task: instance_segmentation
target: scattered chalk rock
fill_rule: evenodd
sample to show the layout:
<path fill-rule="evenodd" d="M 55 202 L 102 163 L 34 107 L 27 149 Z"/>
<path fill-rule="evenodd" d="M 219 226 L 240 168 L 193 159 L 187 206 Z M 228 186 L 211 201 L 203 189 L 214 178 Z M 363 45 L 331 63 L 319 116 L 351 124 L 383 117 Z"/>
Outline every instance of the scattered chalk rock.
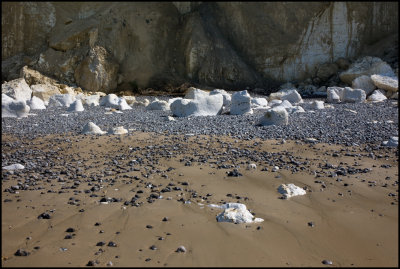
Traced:
<path fill-rule="evenodd" d="M 108 94 L 100 99 L 100 106 L 102 106 L 114 108 L 118 109 L 119 107 L 119 97 L 117 95 L 113 94 Z"/>
<path fill-rule="evenodd" d="M 268 105 L 268 100 L 267 102 L 266 98 L 252 98 L 251 101 L 251 108 L 254 109 L 258 109 L 269 108 Z"/>
<path fill-rule="evenodd" d="M 99 106 L 100 104 L 100 95 L 96 94 L 93 95 L 85 96 L 84 95 L 81 99 L 83 103 L 89 106 Z"/>
<path fill-rule="evenodd" d="M 296 89 L 291 89 L 287 90 L 282 90 L 278 91 L 283 93 L 282 94 L 280 98 L 280 100 L 284 101 L 285 100 L 289 101 L 292 104 L 296 104 L 301 103 L 303 102 L 302 98 L 299 93 L 298 93 Z"/>
<path fill-rule="evenodd" d="M 18 170 L 23 169 L 26 167 L 21 164 L 17 163 L 18 164 L 14 164 L 2 167 L 2 169 L 7 170 Z"/>
<path fill-rule="evenodd" d="M 209 93 L 209 95 L 222 94 L 223 98 L 223 106 L 229 106 L 231 105 L 231 101 L 232 97 L 229 93 L 222 89 L 215 89 Z"/>
<path fill-rule="evenodd" d="M 170 108 L 174 116 L 180 117 L 197 116 L 214 116 L 220 114 L 222 110 L 223 104 L 223 96 L 220 94 L 210 95 L 200 94 L 196 94 L 195 97 L 197 99 L 177 99 L 171 103 Z"/>
<path fill-rule="evenodd" d="M 170 106 L 168 102 L 166 101 L 156 99 L 152 102 L 146 107 L 146 110 L 155 110 L 168 111 L 170 110 Z"/>
<path fill-rule="evenodd" d="M 282 100 L 274 99 L 272 100 L 270 100 L 268 104 L 271 108 L 274 107 L 279 106 L 282 102 Z"/>
<path fill-rule="evenodd" d="M 24 78 L 21 78 L 13 80 L 2 84 L 2 94 L 5 94 L 12 98 L 16 100 L 22 100 L 26 101 L 30 100 L 32 95 L 32 91 L 28 84 L 26 82 Z"/>
<path fill-rule="evenodd" d="M 232 95 L 230 113 L 232 115 L 236 115 L 250 114 L 254 113 L 251 107 L 251 97 L 247 91 L 247 90 L 236 92 Z"/>
<path fill-rule="evenodd" d="M 111 128 L 108 130 L 108 134 L 116 135 L 120 135 L 128 133 L 128 130 L 126 129 L 122 126 L 118 126 L 118 127 Z"/>
<path fill-rule="evenodd" d="M 361 89 L 365 91 L 367 96 L 373 92 L 376 88 L 376 87 L 373 82 L 373 81 L 370 76 L 363 75 L 353 80 L 352 84 L 352 88 L 357 89 Z"/>
<path fill-rule="evenodd" d="M 288 114 L 287 110 L 284 107 L 278 106 L 267 110 L 265 114 L 259 119 L 259 125 L 265 126 L 272 125 L 287 125 L 288 123 Z"/>
<path fill-rule="evenodd" d="M 264 221 L 264 220 L 260 218 L 256 218 L 247 210 L 246 205 L 238 203 L 228 203 L 224 205 L 224 211 L 218 215 L 217 216 L 216 218 L 218 222 L 229 222 L 237 224 L 242 223 L 247 223 L 260 222 Z"/>
<path fill-rule="evenodd" d="M 390 137 L 389 141 L 385 141 L 381 144 L 384 146 L 389 147 L 394 147 L 394 148 L 398 147 L 398 136 L 393 136 L 391 137 Z"/>
<path fill-rule="evenodd" d="M 55 94 L 57 95 L 53 95 L 50 97 L 48 107 L 69 107 L 76 99 L 76 97 L 70 94 Z"/>
<path fill-rule="evenodd" d="M 97 125 L 92 122 L 88 122 L 84 127 L 82 131 L 82 134 L 105 134 L 106 132 L 101 130 Z"/>
<path fill-rule="evenodd" d="M 340 73 L 339 77 L 341 80 L 351 86 L 353 80 L 363 75 L 370 76 L 375 75 L 373 74 L 383 75 L 387 76 L 394 77 L 395 75 L 392 69 L 388 64 L 377 57 L 365 56 L 366 57 L 360 58 L 350 65 L 349 69 L 341 73 Z"/>
<path fill-rule="evenodd" d="M 31 100 L 27 102 L 30 107 L 31 110 L 41 110 L 46 109 L 46 108 L 45 104 L 43 100 L 35 96 L 32 96 Z"/>
<path fill-rule="evenodd" d="M 325 109 L 324 102 L 322 101 L 314 101 L 312 102 L 311 103 L 311 108 L 314 109 L 318 110 L 323 109 Z"/>
<path fill-rule="evenodd" d="M 73 112 L 79 112 L 84 111 L 84 109 L 81 99 L 78 99 L 76 100 L 69 106 L 68 111 Z"/>
<path fill-rule="evenodd" d="M 27 105 L 25 100 L 15 100 L 5 94 L 2 94 L 2 118 L 5 117 L 17 117 L 19 118 L 23 117 L 27 117 L 30 110 L 30 107 Z"/>
<path fill-rule="evenodd" d="M 398 78 L 396 77 L 392 77 L 381 75 L 376 75 L 376 74 L 371 76 L 371 80 L 372 80 L 375 86 L 381 89 L 392 92 L 397 92 L 398 90 Z"/>
<path fill-rule="evenodd" d="M 360 89 L 353 89 L 349 87 L 345 87 L 343 91 L 342 102 L 357 103 L 361 103 L 365 101 L 366 99 L 366 94 L 364 90 Z"/>
<path fill-rule="evenodd" d="M 301 195 L 305 195 L 306 193 L 307 192 L 303 189 L 295 185 L 290 183 L 291 184 L 283 184 L 278 187 L 278 192 L 283 195 L 284 198 L 287 199 L 291 197 Z"/>
<path fill-rule="evenodd" d="M 381 102 L 387 99 L 387 98 L 384 93 L 380 90 L 376 90 L 368 97 L 368 101 L 375 102 Z"/>
<path fill-rule="evenodd" d="M 327 90 L 327 102 L 330 103 L 340 103 L 343 97 L 343 94 L 344 88 L 338 87 L 328 87 Z"/>
<path fill-rule="evenodd" d="M 129 110 L 133 108 L 129 106 L 125 98 L 121 97 L 120 97 L 118 101 L 118 109 L 122 111 L 123 110 Z"/>

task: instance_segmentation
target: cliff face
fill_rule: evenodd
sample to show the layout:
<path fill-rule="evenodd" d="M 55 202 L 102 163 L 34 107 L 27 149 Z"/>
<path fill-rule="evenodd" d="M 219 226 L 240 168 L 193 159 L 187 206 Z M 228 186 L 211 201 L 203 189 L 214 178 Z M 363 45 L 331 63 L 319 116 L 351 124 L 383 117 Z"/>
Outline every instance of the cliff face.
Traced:
<path fill-rule="evenodd" d="M 318 66 L 325 63 L 332 63 L 342 57 L 351 59 L 367 54 L 381 57 L 387 47 L 397 44 L 398 22 L 398 2 L 306 2 L 257 2 L 251 3 L 229 2 L 212 3 L 192 2 L 124 2 L 120 3 L 112 2 L 2 2 L 2 69 L 3 81 L 17 77 L 23 65 L 27 65 L 64 83 L 77 84 L 85 90 L 102 90 L 106 92 L 131 89 L 137 87 L 160 87 L 168 84 L 176 86 L 186 82 L 231 89 L 238 89 L 242 87 L 263 87 L 293 80 L 302 80 L 316 76 Z M 95 51 L 102 51 L 100 56 Z"/>

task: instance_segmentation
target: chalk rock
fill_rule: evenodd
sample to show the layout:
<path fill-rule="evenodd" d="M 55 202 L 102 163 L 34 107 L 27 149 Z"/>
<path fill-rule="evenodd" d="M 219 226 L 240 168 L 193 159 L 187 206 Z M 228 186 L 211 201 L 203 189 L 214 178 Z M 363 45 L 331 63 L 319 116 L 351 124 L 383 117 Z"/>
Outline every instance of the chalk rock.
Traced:
<path fill-rule="evenodd" d="M 271 107 L 279 106 L 282 102 L 282 100 L 277 99 L 273 99 L 269 101 L 268 105 Z"/>
<path fill-rule="evenodd" d="M 85 96 L 84 95 L 81 99 L 83 103 L 89 106 L 99 106 L 100 104 L 100 95 L 94 94 L 93 95 Z"/>
<path fill-rule="evenodd" d="M 19 79 L 12 80 L 8 82 L 2 84 L 2 94 L 5 94 L 12 98 L 16 100 L 22 100 L 26 101 L 30 100 L 32 95 L 32 91 L 28 84 L 27 84 L 23 78 L 19 78 Z"/>
<path fill-rule="evenodd" d="M 166 111 L 170 110 L 170 106 L 168 102 L 166 101 L 156 99 L 152 102 L 146 107 L 146 110 L 159 110 Z"/>
<path fill-rule="evenodd" d="M 397 92 L 398 90 L 398 78 L 396 77 L 392 77 L 380 75 L 373 75 L 372 74 L 371 79 L 376 87 L 377 87 L 384 90 L 392 92 Z"/>
<path fill-rule="evenodd" d="M 75 112 L 79 112 L 84 111 L 84 108 L 81 100 L 79 99 L 76 100 L 69 106 L 68 111 Z"/>
<path fill-rule="evenodd" d="M 118 127 L 111 128 L 108 130 L 108 134 L 113 134 L 120 135 L 128 133 L 128 130 L 126 129 L 122 126 L 118 126 Z"/>
<path fill-rule="evenodd" d="M 73 96 L 70 94 L 55 94 L 57 95 L 53 95 L 50 97 L 48 107 L 60 107 L 58 106 L 64 107 L 68 107 L 76 100 L 75 96 Z"/>
<path fill-rule="evenodd" d="M 230 113 L 232 115 L 236 115 L 250 114 L 254 113 L 251 107 L 251 97 L 247 91 L 247 90 L 236 92 L 232 95 Z"/>
<path fill-rule="evenodd" d="M 211 94 L 209 95 L 222 94 L 223 98 L 223 106 L 227 106 L 231 105 L 231 101 L 232 97 L 229 93 L 222 89 L 215 89 L 209 93 Z"/>
<path fill-rule="evenodd" d="M 25 100 L 15 100 L 7 95 L 6 94 L 2 94 L 2 118 L 5 117 L 27 117 L 30 110 L 30 107 L 27 105 Z"/>
<path fill-rule="evenodd" d="M 316 110 L 325 109 L 324 102 L 322 101 L 315 101 L 311 102 L 311 105 L 312 109 L 318 109 Z"/>
<path fill-rule="evenodd" d="M 350 65 L 349 69 L 341 73 L 340 73 L 339 77 L 341 80 L 351 86 L 353 80 L 363 75 L 371 76 L 375 74 L 388 76 L 393 77 L 395 75 L 391 67 L 387 63 L 376 57 L 366 56 L 359 59 Z"/>
<path fill-rule="evenodd" d="M 278 187 L 278 192 L 283 195 L 284 198 L 287 199 L 291 197 L 301 195 L 305 195 L 306 193 L 307 192 L 303 189 L 295 185 L 290 183 L 291 184 L 283 184 Z"/>
<path fill-rule="evenodd" d="M 391 137 L 390 137 L 389 141 L 385 141 L 381 144 L 384 146 L 389 147 L 394 147 L 394 148 L 398 147 L 398 136 L 393 136 Z"/>
<path fill-rule="evenodd" d="M 61 94 L 59 88 L 53 85 L 45 84 L 37 84 L 31 86 L 32 91 L 32 95 L 37 97 L 41 99 L 47 104 L 49 103 L 49 100 L 52 95 Z"/>
<path fill-rule="evenodd" d="M 209 93 L 205 91 L 192 87 L 190 87 L 184 97 L 184 99 L 196 99 L 198 98 L 205 97 L 209 96 Z"/>
<path fill-rule="evenodd" d="M 259 125 L 264 125 L 262 126 L 271 125 L 287 125 L 288 123 L 288 114 L 287 110 L 283 107 L 282 106 L 278 106 L 267 110 L 265 114 L 259 119 Z"/>
<path fill-rule="evenodd" d="M 296 113 L 304 113 L 305 111 L 303 107 L 299 106 L 293 106 L 289 108 L 286 108 L 286 109 L 289 114 Z"/>
<path fill-rule="evenodd" d="M 114 108 L 118 109 L 119 107 L 119 97 L 117 95 L 113 94 L 108 94 L 100 99 L 100 106 L 102 106 Z"/>
<path fill-rule="evenodd" d="M 285 100 L 289 101 L 292 104 L 297 104 L 303 102 L 302 98 L 299 93 L 298 93 L 296 89 L 287 89 L 285 90 L 281 90 L 279 91 L 283 93 L 282 94 L 280 98 L 280 100 L 284 101 Z"/>
<path fill-rule="evenodd" d="M 352 88 L 355 89 L 363 89 L 366 93 L 367 96 L 373 92 L 376 88 L 371 77 L 364 75 L 360 76 L 353 80 L 352 84 Z"/>
<path fill-rule="evenodd" d="M 327 90 L 327 102 L 330 103 L 340 103 L 342 99 L 343 95 L 344 88 L 338 87 L 328 87 Z"/>
<path fill-rule="evenodd" d="M 82 134 L 105 134 L 106 132 L 101 130 L 97 125 L 92 122 L 88 122 L 84 127 L 82 131 Z"/>
<path fill-rule="evenodd" d="M 43 100 L 35 96 L 32 96 L 31 100 L 30 100 L 27 102 L 30 107 L 31 110 L 41 110 L 46 109 L 46 108 L 45 104 Z"/>
<path fill-rule="evenodd" d="M 199 95 L 194 99 L 177 99 L 171 103 L 170 108 L 173 114 L 174 115 L 179 117 L 196 116 L 212 116 L 220 114 L 222 110 L 223 102 L 223 98 L 222 94 L 217 94 L 213 95 L 203 96 Z"/>
<path fill-rule="evenodd" d="M 349 87 L 345 87 L 343 91 L 343 96 L 341 101 L 343 102 L 354 103 L 361 103 L 365 101 L 366 99 L 366 94 L 364 90 L 358 89 L 353 89 Z"/>
<path fill-rule="evenodd" d="M 268 100 L 267 102 L 266 98 L 252 98 L 251 101 L 251 108 L 254 109 L 264 108 L 268 107 Z"/>
<path fill-rule="evenodd" d="M 136 100 L 135 96 L 122 96 L 126 101 L 128 105 L 131 105 L 136 102 Z"/>
<path fill-rule="evenodd" d="M 17 163 L 15 164 L 14 164 L 2 167 L 2 169 L 9 170 L 18 170 L 23 169 L 26 167 L 21 164 Z"/>
<path fill-rule="evenodd" d="M 127 103 L 126 99 L 122 97 L 120 97 L 118 101 L 118 109 L 122 111 L 123 110 L 129 110 L 133 108 L 131 107 L 127 104 Z"/>
<path fill-rule="evenodd" d="M 387 98 L 384 93 L 383 94 L 381 90 L 376 90 L 368 97 L 368 101 L 375 102 L 380 102 L 386 100 Z"/>
<path fill-rule="evenodd" d="M 287 110 L 292 108 L 293 106 L 288 100 L 284 100 L 278 105 L 281 107 L 285 108 Z"/>
<path fill-rule="evenodd" d="M 217 216 L 216 218 L 218 222 L 229 222 L 237 224 L 242 223 L 247 223 L 260 222 L 264 221 L 264 220 L 260 218 L 256 218 L 247 210 L 246 205 L 238 203 L 227 203 L 226 205 L 225 203 L 224 211 L 218 215 Z"/>

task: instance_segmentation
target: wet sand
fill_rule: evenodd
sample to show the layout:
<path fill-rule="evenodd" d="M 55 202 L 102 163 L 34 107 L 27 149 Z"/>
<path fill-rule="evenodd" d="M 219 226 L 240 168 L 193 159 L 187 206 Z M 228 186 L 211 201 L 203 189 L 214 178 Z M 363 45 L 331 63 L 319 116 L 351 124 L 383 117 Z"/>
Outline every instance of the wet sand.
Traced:
<path fill-rule="evenodd" d="M 353 266 L 398 267 L 398 149 L 382 148 L 374 150 L 375 160 L 363 147 L 351 147 L 290 141 L 282 144 L 280 140 L 259 140 L 240 141 L 227 137 L 199 136 L 162 136 L 150 133 L 136 133 L 131 136 L 115 136 L 51 135 L 29 141 L 19 141 L 17 146 L 10 145 L 19 138 L 2 134 L 2 154 L 34 148 L 33 154 L 46 158 L 46 153 L 53 151 L 53 157 L 47 169 L 53 172 L 67 170 L 51 179 L 42 173 L 23 171 L 16 175 L 8 175 L 2 183 L 2 266 L 84 266 L 90 261 L 97 261 L 96 266 L 104 266 L 111 261 L 114 266 L 238 266 L 289 267 L 324 266 L 322 260 L 331 260 L 334 266 Z M 216 216 L 223 210 L 210 207 L 206 204 L 220 204 L 224 202 L 241 202 L 257 217 L 265 219 L 263 223 L 237 224 L 216 221 Z M 300 187 L 307 187 L 307 195 L 279 200 L 278 186 L 284 183 L 293 183 Z M 3 191 L 33 175 L 37 175 L 37 184 L 15 194 Z M 218 169 L 218 165 L 240 165 L 241 177 L 228 177 L 227 173 L 234 168 Z M 330 173 L 337 170 L 337 166 L 359 169 L 356 173 L 329 177 Z M 98 203 L 102 197 L 122 198 L 120 202 L 105 204 Z M 161 192 L 170 182 L 182 189 L 177 191 Z M 136 194 L 141 197 L 137 199 L 139 206 L 123 205 Z M 14 256 L 18 248 L 30 252 L 29 256 Z M 153 199 L 150 204 L 147 198 L 151 193 L 162 195 L 162 199 Z M 49 212 L 51 219 L 37 219 L 42 212 Z M 258 169 L 246 171 L 247 163 L 255 163 Z M 96 184 L 101 186 L 99 191 L 84 193 Z M 185 253 L 175 252 L 181 244 L 187 249 Z M 142 163 L 131 165 L 130 161 L 142 157 Z M 279 171 L 272 173 L 272 162 L 280 167 Z M 116 242 L 116 247 L 107 247 L 109 241 Z M 71 197 L 78 200 L 75 205 L 69 203 Z M 331 164 L 334 168 L 323 168 L 325 163 Z M 73 171 L 79 166 L 82 170 L 73 175 Z M 72 187 L 77 180 L 81 181 L 73 189 L 63 187 Z M 95 246 L 100 241 L 106 242 L 105 246 Z M 65 232 L 70 227 L 76 230 L 72 233 Z M 68 234 L 74 234 L 71 239 L 63 239 Z M 366 168 L 373 169 L 368 172 L 359 172 Z M 148 249 L 153 245 L 157 246 L 155 250 Z M 59 176 L 65 181 L 57 181 Z M 90 197 L 94 193 L 99 197 Z M 262 171 L 265 166 L 269 171 Z M 150 182 L 154 187 L 147 187 Z M 308 226 L 311 221 L 315 226 Z"/>

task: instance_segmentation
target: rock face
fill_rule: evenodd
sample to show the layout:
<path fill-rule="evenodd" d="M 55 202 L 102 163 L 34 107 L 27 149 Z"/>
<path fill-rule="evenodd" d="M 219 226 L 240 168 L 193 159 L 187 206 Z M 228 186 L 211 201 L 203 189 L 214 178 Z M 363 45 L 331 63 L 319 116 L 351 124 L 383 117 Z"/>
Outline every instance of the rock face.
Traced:
<path fill-rule="evenodd" d="M 317 76 L 324 80 L 336 72 L 336 66 L 344 67 L 336 60 L 361 56 L 367 45 L 391 36 L 398 32 L 398 2 L 369 2 L 365 3 L 351 2 L 258 2 L 243 4 L 239 2 L 194 2 L 190 3 L 162 2 L 3 2 L 2 7 L 2 54 L 4 62 L 2 72 L 4 79 L 17 78 L 21 67 L 26 65 L 65 83 L 75 83 L 83 89 L 113 91 L 117 86 L 132 90 L 136 88 L 161 87 L 168 83 L 179 85 L 187 81 L 227 89 L 242 89 L 247 86 L 265 88 L 275 83 L 304 79 Z M 382 51 L 393 44 L 386 42 L 379 46 L 378 51 Z"/>
<path fill-rule="evenodd" d="M 83 88 L 88 91 L 101 91 L 107 93 L 112 92 L 117 86 L 117 80 L 118 64 L 113 60 L 111 56 L 106 50 L 106 49 L 100 46 L 95 47 L 90 49 L 89 54 L 80 64 L 76 69 L 74 74 L 76 82 Z"/>

